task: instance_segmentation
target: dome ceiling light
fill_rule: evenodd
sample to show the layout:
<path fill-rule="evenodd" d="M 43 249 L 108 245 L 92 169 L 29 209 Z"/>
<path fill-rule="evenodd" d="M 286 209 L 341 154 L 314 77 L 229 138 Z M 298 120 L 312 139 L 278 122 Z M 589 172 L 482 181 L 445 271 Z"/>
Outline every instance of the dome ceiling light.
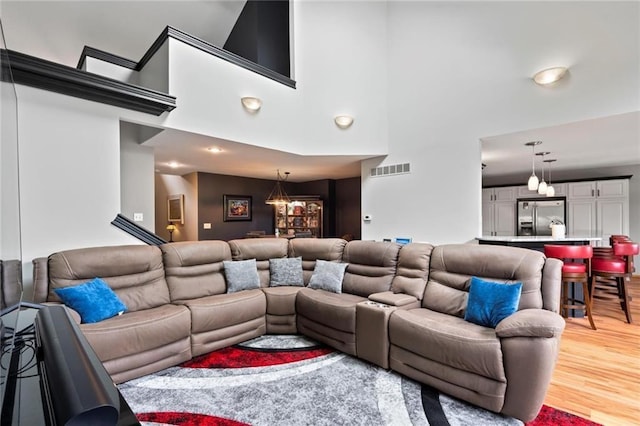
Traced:
<path fill-rule="evenodd" d="M 539 85 L 544 86 L 552 84 L 562 79 L 566 74 L 568 70 L 566 67 L 553 67 L 538 72 L 533 76 L 533 80 Z"/>

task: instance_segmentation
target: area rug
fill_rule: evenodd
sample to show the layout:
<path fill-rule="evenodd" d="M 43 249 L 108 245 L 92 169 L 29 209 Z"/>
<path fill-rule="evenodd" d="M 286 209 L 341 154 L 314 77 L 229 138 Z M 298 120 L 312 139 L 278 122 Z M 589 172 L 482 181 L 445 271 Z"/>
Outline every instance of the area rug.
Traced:
<path fill-rule="evenodd" d="M 407 378 L 334 350 L 301 336 L 279 335 L 262 337 L 199 357 L 175 367 L 119 385 L 119 389 L 142 424 L 197 425 L 271 425 L 426 425 L 437 426 L 524 425 L 519 420 L 502 416 L 457 400 Z M 595 425 L 587 420 L 545 406 L 535 425 Z"/>

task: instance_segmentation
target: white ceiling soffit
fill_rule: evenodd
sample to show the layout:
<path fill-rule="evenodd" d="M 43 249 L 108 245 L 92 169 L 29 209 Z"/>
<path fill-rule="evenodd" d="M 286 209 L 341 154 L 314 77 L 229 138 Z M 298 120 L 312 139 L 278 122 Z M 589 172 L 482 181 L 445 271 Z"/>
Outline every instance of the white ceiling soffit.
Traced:
<path fill-rule="evenodd" d="M 339 179 L 360 176 L 360 161 L 371 156 L 304 156 L 206 136 L 171 129 L 167 129 L 143 144 L 154 149 L 156 171 L 160 173 L 182 175 L 198 171 L 219 174 L 269 179 L 275 179 L 276 171 L 291 172 L 289 180 L 293 182 L 302 182 L 323 179 Z M 222 149 L 221 153 L 212 153 L 206 149 L 213 147 Z M 177 162 L 178 166 L 174 168 L 168 165 L 173 162 Z"/>
<path fill-rule="evenodd" d="M 217 1 L 133 0 L 123 1 L 77 0 L 65 1 L 2 1 L 2 20 L 7 39 L 6 44 L 9 49 L 72 67 L 76 66 L 85 45 L 138 62 L 168 24 L 220 47 L 224 45 L 247 0 Z"/>
<path fill-rule="evenodd" d="M 486 164 L 482 176 L 504 176 L 517 174 L 530 175 L 532 160 L 532 152 L 530 147 L 524 145 L 527 141 L 539 140 L 544 142 L 536 147 L 536 152 L 545 151 L 552 152 L 545 158 L 558 160 L 552 165 L 553 169 L 566 171 L 611 166 L 640 165 L 640 111 L 632 112 L 542 128 L 482 138 L 482 163 Z M 539 174 L 542 159 L 536 156 L 536 170 Z"/>

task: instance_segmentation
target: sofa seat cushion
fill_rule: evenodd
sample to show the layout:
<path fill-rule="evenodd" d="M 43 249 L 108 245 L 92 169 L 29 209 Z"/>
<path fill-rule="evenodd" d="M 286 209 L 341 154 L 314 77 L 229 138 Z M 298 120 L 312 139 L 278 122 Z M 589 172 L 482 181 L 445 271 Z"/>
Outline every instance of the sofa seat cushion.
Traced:
<path fill-rule="evenodd" d="M 396 310 L 391 317 L 389 323 L 389 335 L 391 344 L 405 349 L 422 357 L 463 371 L 472 373 L 501 382 L 506 382 L 504 371 L 500 341 L 496 334 L 494 329 L 480 326 L 466 321 L 459 317 L 440 313 L 422 308 L 409 310 Z M 433 373 L 437 376 L 437 372 L 426 372 Z"/>
<path fill-rule="evenodd" d="M 360 296 L 344 293 L 338 294 L 322 290 L 315 290 L 307 288 L 301 288 L 296 299 L 296 310 L 298 315 L 301 315 L 311 320 L 338 330 L 350 333 L 355 333 L 356 325 L 356 305 L 361 302 L 368 299 Z"/>
<path fill-rule="evenodd" d="M 243 323 L 264 316 L 266 312 L 266 299 L 262 289 L 253 289 L 227 294 L 215 295 L 188 301 L 185 304 L 191 312 L 192 318 L 192 333 L 199 333 L 223 328 Z"/>
<path fill-rule="evenodd" d="M 189 311 L 186 307 L 167 304 L 159 307 L 127 313 L 96 323 L 79 325 L 82 331 L 102 362 L 139 353 L 168 345 L 190 336 L 191 318 Z"/>
<path fill-rule="evenodd" d="M 261 290 L 264 292 L 266 299 L 266 313 L 272 315 L 292 315 L 296 314 L 296 309 L 295 305 L 296 301 L 296 297 L 298 293 L 303 287 L 297 286 L 280 286 L 276 287 L 264 288 Z"/>

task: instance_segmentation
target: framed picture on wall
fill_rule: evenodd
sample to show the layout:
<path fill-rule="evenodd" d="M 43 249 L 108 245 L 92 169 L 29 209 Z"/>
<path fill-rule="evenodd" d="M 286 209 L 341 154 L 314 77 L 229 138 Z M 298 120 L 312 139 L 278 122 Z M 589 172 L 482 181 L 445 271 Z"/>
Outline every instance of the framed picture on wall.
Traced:
<path fill-rule="evenodd" d="M 252 221 L 252 196 L 236 195 L 223 195 L 224 217 L 224 221 Z"/>
<path fill-rule="evenodd" d="M 168 223 L 177 223 L 184 224 L 184 194 L 177 194 L 175 195 L 168 195 Z"/>

